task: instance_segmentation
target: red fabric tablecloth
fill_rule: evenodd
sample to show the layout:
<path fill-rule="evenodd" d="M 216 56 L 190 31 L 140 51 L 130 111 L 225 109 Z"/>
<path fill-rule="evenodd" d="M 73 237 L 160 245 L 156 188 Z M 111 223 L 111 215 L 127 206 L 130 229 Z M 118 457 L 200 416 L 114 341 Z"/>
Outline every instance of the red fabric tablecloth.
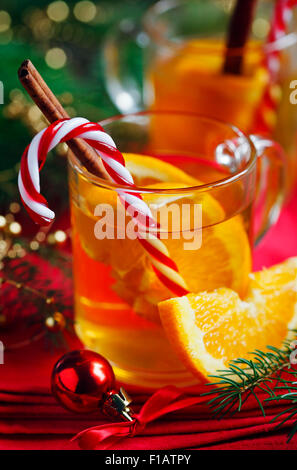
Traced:
<path fill-rule="evenodd" d="M 65 351 L 59 350 L 52 352 L 45 349 L 42 340 L 33 343 L 29 346 L 5 354 L 5 364 L 0 366 L 0 449 L 78 449 L 77 443 L 69 441 L 74 434 L 88 427 L 106 422 L 103 417 L 78 416 L 64 410 L 56 403 L 50 393 L 49 384 L 51 369 L 57 359 Z M 280 409 L 278 404 L 271 404 L 267 409 L 267 417 L 262 416 L 255 402 L 250 401 L 244 410 L 230 418 L 214 419 L 206 406 L 201 405 L 171 414 L 149 425 L 141 435 L 123 440 L 117 445 L 117 449 L 252 449 L 295 449 L 297 445 L 297 435 L 287 444 L 287 434 L 291 421 L 282 430 L 275 430 L 275 425 L 270 422 Z M 279 221 L 256 250 L 254 264 L 256 269 L 282 261 L 288 257 L 297 255 L 296 216 L 297 191 L 285 209 Z M 31 261 L 38 264 L 42 277 L 53 279 L 53 288 L 63 287 L 63 293 L 71 295 L 71 283 L 64 278 L 61 272 L 36 256 Z M 136 412 L 148 397 L 145 392 L 133 389 L 126 388 L 132 395 Z M 71 337 L 68 348 L 73 349 L 81 346 L 77 339 Z M 201 387 L 197 386 L 191 392 L 197 394 L 201 393 Z"/>

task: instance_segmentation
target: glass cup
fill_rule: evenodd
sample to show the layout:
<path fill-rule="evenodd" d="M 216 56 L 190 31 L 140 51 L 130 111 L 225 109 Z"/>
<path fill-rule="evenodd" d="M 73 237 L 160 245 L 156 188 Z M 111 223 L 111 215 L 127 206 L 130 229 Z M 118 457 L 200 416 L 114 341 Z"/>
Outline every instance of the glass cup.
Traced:
<path fill-rule="evenodd" d="M 156 229 L 192 293 L 225 286 L 235 289 L 243 299 L 247 288 L 254 242 L 262 236 L 276 219 L 282 204 L 284 185 L 284 170 L 281 152 L 273 142 L 257 139 L 257 153 L 252 139 L 233 126 L 218 121 L 188 113 L 144 112 L 108 119 L 100 123 L 123 153 L 128 168 L 133 175 L 136 188 L 122 187 L 88 173 L 75 157 L 70 153 L 69 166 L 74 271 L 75 325 L 77 333 L 85 346 L 104 355 L 113 365 L 117 378 L 122 382 L 153 388 L 169 384 L 184 386 L 196 382 L 178 358 L 163 330 L 158 313 L 158 302 L 174 296 L 158 278 L 145 251 L 131 228 L 131 213 L 125 210 L 118 196 L 126 192 L 141 194 L 158 224 Z M 177 126 L 180 135 L 187 134 L 187 145 L 177 139 L 171 142 L 159 137 L 176 131 Z M 257 233 L 255 234 L 255 206 L 257 202 Z M 261 186 L 256 182 L 261 171 Z"/>
<path fill-rule="evenodd" d="M 143 30 L 137 25 L 125 20 L 111 33 L 105 45 L 105 72 L 106 86 L 113 101 L 122 113 L 131 112 L 145 108 L 163 110 L 191 111 L 202 115 L 234 124 L 247 133 L 264 133 L 281 144 L 285 151 L 288 159 L 287 192 L 291 189 L 296 178 L 297 158 L 297 115 L 295 101 L 290 99 L 297 74 L 297 50 L 296 13 L 293 17 L 288 29 L 288 34 L 276 42 L 267 44 L 267 36 L 275 2 L 268 0 L 258 0 L 253 24 L 251 38 L 244 50 L 232 49 L 229 54 L 235 59 L 243 55 L 244 59 L 240 76 L 222 72 L 225 60 L 227 30 L 235 2 L 231 0 L 164 0 L 151 7 L 143 16 Z M 279 67 L 272 84 L 265 65 L 265 57 L 269 53 L 278 55 Z M 144 51 L 142 60 L 136 61 L 136 43 Z M 142 85 L 136 65 L 140 68 L 142 62 Z M 266 103 L 264 96 L 269 93 L 271 106 Z M 128 59 L 133 53 L 133 61 Z"/>

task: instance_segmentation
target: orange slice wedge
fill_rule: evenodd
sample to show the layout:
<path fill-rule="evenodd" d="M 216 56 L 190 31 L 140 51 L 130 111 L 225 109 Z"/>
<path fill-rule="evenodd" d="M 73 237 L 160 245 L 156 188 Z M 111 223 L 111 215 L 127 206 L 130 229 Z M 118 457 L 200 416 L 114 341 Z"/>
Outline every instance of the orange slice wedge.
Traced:
<path fill-rule="evenodd" d="M 159 310 L 162 323 L 174 349 L 189 370 L 202 381 L 211 381 L 210 376 L 227 367 L 230 360 L 242 357 L 249 357 L 249 353 L 256 349 L 265 350 L 267 345 L 281 347 L 284 340 L 294 336 L 292 330 L 297 328 L 297 258 L 291 258 L 285 262 L 272 268 L 251 275 L 249 289 L 245 300 L 241 300 L 237 293 L 227 288 L 222 288 L 206 293 L 190 294 L 181 298 L 170 299 L 159 304 Z"/>

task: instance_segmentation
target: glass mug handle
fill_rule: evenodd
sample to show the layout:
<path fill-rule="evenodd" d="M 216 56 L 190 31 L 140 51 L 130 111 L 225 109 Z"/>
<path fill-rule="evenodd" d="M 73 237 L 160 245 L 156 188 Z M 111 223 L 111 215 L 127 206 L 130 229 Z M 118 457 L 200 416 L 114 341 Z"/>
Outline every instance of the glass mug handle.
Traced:
<path fill-rule="evenodd" d="M 104 68 L 104 73 L 105 85 L 111 99 L 120 112 L 124 114 L 136 112 L 144 108 L 143 95 L 143 81 L 142 72 L 137 74 L 137 70 L 143 70 L 143 49 L 147 47 L 150 41 L 146 33 L 140 29 L 138 25 L 131 19 L 123 19 L 111 32 L 107 37 L 103 46 Z"/>
<path fill-rule="evenodd" d="M 250 138 L 254 145 L 258 156 L 258 164 L 257 185 L 254 210 L 255 218 L 254 232 L 256 245 L 260 242 L 271 226 L 276 223 L 283 205 L 286 189 L 286 158 L 283 150 L 279 144 L 271 140 L 258 135 L 250 135 Z"/>

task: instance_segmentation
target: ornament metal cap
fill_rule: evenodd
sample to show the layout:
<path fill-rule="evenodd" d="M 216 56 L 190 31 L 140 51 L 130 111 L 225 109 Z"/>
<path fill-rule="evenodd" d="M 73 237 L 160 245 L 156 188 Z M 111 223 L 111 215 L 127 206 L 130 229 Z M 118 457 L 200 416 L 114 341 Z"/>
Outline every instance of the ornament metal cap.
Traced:
<path fill-rule="evenodd" d="M 133 421 L 133 417 L 134 413 L 129 406 L 132 401 L 130 397 L 125 390 L 121 387 L 118 392 L 110 392 L 104 402 L 102 407 L 102 411 L 109 416 L 114 417 L 120 417 L 125 421 Z"/>

